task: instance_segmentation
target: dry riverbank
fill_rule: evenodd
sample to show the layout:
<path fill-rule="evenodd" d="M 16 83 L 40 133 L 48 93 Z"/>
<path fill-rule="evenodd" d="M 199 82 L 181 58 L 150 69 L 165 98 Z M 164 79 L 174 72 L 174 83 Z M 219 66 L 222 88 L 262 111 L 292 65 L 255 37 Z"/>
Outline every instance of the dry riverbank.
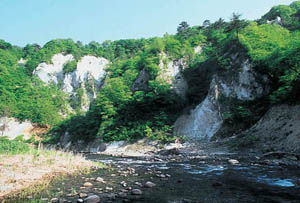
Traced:
<path fill-rule="evenodd" d="M 55 178 L 62 176 L 71 175 L 87 172 L 92 168 L 99 167 L 96 163 L 87 160 L 82 156 L 73 154 L 68 152 L 64 152 L 48 150 L 42 150 L 40 151 L 33 151 L 27 154 L 15 155 L 0 155 L 0 203 L 5 198 L 18 195 L 23 195 L 30 196 L 31 194 L 43 189 Z"/>

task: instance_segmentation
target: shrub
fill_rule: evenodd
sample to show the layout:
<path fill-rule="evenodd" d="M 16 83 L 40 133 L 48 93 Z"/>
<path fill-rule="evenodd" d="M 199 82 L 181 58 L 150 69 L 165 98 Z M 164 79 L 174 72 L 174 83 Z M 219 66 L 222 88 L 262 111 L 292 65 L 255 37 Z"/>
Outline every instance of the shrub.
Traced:
<path fill-rule="evenodd" d="M 28 144 L 26 144 L 18 139 L 14 140 L 9 140 L 8 138 L 4 137 L 0 137 L 0 154 L 19 154 L 26 153 L 30 151 L 30 148 Z"/>

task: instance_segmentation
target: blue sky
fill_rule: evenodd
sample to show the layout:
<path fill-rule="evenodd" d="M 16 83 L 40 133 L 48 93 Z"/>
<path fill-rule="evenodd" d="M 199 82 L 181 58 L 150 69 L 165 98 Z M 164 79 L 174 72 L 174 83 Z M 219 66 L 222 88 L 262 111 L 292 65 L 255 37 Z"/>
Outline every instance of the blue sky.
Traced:
<path fill-rule="evenodd" d="M 146 38 L 156 36 L 161 36 L 167 32 L 171 34 L 175 33 L 178 25 L 182 20 L 186 21 L 191 25 L 200 25 L 204 20 L 208 19 L 214 21 L 221 17 L 228 20 L 233 12 L 241 13 L 243 18 L 251 19 L 255 19 L 259 18 L 269 10 L 272 6 L 280 4 L 290 4 L 294 0 L 0 0 L 0 38 L 16 45 L 23 46 L 29 43 L 37 43 L 42 45 L 48 41 L 57 38 L 71 38 L 76 41 L 79 40 L 85 43 L 92 41 L 102 42 L 106 40 L 111 40 L 135 38 Z"/>

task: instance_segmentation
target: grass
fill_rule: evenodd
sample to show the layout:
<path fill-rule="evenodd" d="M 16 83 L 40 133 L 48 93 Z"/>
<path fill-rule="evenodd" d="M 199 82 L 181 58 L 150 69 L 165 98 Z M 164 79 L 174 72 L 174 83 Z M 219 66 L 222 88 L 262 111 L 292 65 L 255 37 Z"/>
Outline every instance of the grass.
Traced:
<path fill-rule="evenodd" d="M 100 168 L 99 164 L 87 160 L 80 154 L 74 154 L 70 152 L 66 152 L 51 150 L 36 149 L 27 144 L 23 143 L 22 141 L 10 140 L 1 137 L 0 142 L 0 203 L 1 200 L 13 197 L 26 197 L 39 192 L 47 188 L 51 181 L 58 178 L 62 178 L 66 176 L 84 173 L 89 173 L 94 168 Z"/>

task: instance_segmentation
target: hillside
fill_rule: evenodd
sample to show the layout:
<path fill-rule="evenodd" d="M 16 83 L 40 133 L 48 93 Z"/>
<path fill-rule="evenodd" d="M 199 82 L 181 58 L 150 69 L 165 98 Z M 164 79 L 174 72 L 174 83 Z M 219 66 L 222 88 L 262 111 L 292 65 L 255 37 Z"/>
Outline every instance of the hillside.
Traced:
<path fill-rule="evenodd" d="M 277 6 L 273 8 L 259 20 L 253 21 L 242 19 L 240 15 L 234 13 L 229 23 L 221 19 L 213 23 L 206 21 L 200 26 L 190 27 L 186 22 L 182 22 L 177 29 L 177 34 L 145 39 L 106 41 L 102 43 L 92 42 L 86 45 L 69 39 L 56 39 L 47 43 L 42 47 L 37 44 L 26 45 L 23 49 L 0 40 L 0 114 L 2 118 L 15 118 L 21 121 L 31 121 L 36 126 L 46 126 L 50 131 L 44 135 L 44 142 L 53 144 L 63 140 L 65 143 L 81 141 L 89 142 L 95 139 L 102 141 L 136 140 L 145 137 L 163 142 L 169 142 L 178 139 L 194 140 L 226 138 L 238 134 L 254 125 L 271 107 L 284 104 L 295 105 L 299 104 L 300 70 L 300 15 L 300 0 L 288 6 Z M 7 133 L 6 123 L 2 121 L 2 134 Z"/>

